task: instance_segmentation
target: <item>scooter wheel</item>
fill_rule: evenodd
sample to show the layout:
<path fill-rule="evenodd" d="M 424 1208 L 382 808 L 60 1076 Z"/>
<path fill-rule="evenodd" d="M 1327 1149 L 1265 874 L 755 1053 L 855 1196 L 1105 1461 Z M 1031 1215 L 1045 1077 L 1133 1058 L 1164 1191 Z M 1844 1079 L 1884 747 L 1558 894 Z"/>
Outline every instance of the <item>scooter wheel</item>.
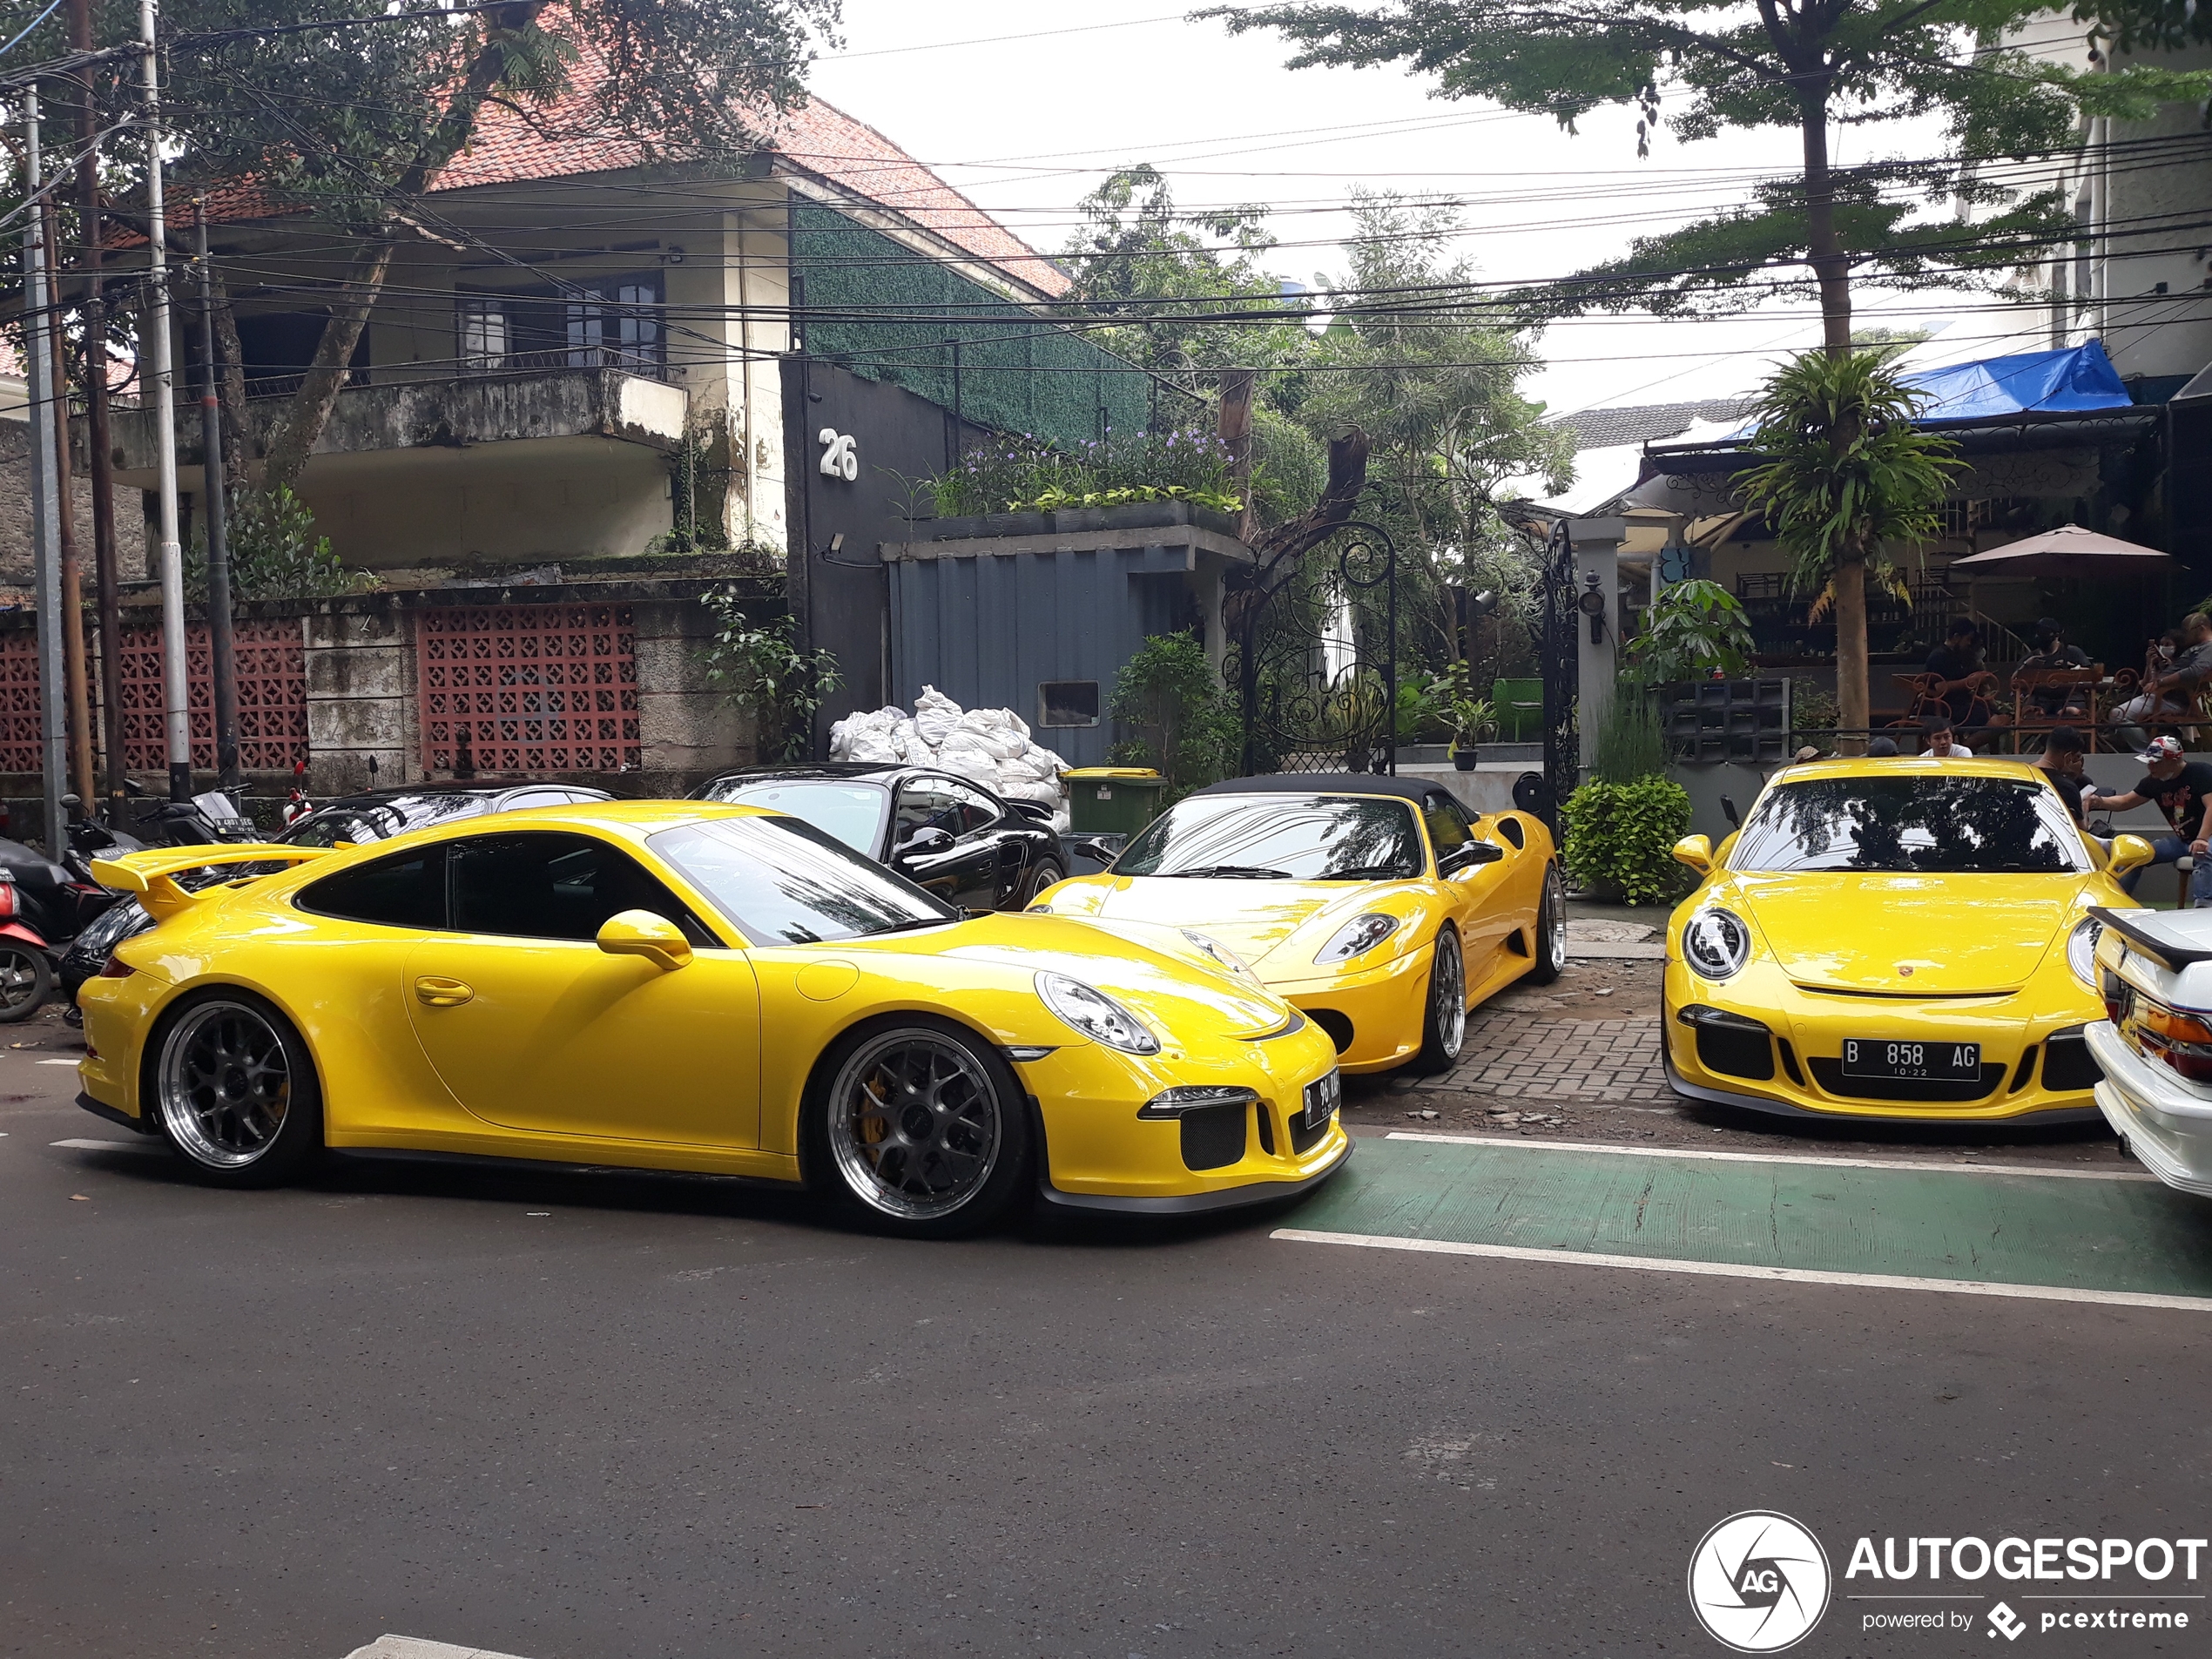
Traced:
<path fill-rule="evenodd" d="M 44 952 L 13 941 L 0 941 L 0 1023 L 13 1023 L 29 1017 L 44 1003 L 51 992 L 53 981 L 52 968 Z"/>

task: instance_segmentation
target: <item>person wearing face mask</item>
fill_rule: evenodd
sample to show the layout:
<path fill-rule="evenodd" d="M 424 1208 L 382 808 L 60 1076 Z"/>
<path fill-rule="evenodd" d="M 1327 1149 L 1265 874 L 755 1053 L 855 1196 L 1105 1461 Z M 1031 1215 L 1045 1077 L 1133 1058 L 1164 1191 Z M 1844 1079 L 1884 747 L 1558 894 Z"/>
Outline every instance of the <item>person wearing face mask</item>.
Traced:
<path fill-rule="evenodd" d="M 2182 648 L 2167 660 L 2156 648 L 2140 695 L 2121 705 L 2114 713 L 2121 741 L 2132 746 L 2148 745 L 2146 725 L 2159 721 L 2187 718 L 2195 713 L 2196 698 L 2212 676 L 2212 619 L 2202 613 L 2191 613 L 2183 620 Z"/>

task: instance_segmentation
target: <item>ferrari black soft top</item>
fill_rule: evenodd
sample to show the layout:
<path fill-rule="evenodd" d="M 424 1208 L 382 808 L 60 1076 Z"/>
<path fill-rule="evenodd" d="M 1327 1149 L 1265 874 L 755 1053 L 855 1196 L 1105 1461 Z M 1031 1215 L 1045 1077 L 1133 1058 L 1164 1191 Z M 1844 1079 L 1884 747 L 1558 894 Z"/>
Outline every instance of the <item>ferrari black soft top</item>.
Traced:
<path fill-rule="evenodd" d="M 1377 774 L 1348 772 L 1316 772 L 1274 774 L 1221 781 L 1192 792 L 1193 797 L 1241 794 L 1360 795 L 1395 797 L 1420 805 L 1435 795 L 1450 792 L 1441 785 Z"/>

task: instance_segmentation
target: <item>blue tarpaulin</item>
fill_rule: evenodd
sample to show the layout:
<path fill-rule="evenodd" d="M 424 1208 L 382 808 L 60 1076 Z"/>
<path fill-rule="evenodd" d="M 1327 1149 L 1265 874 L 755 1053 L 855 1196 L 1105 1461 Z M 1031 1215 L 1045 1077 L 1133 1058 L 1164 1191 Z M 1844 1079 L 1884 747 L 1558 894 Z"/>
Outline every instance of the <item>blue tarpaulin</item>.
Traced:
<path fill-rule="evenodd" d="M 1900 378 L 1927 398 L 1918 418 L 1920 424 L 1990 420 L 2026 413 L 2092 411 L 2130 408 L 2131 398 L 2098 341 L 2093 340 L 2074 348 L 2002 356 L 1905 374 Z M 1736 442 L 1749 438 L 1757 424 L 1750 421 L 1720 442 Z"/>

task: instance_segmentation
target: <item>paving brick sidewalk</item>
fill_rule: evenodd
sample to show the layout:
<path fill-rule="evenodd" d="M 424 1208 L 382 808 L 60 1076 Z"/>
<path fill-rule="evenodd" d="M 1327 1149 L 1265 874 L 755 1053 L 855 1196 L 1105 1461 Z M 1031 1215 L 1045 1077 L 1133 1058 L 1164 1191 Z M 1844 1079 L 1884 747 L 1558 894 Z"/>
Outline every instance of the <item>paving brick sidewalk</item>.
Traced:
<path fill-rule="evenodd" d="M 1472 1022 L 1460 1064 L 1439 1077 L 1399 1076 L 1388 1086 L 1390 1094 L 1577 1104 L 1599 1108 L 1608 1106 L 1672 1107 L 1681 1103 L 1664 1079 L 1656 1018 L 1533 1021 L 1504 1007 Z"/>

